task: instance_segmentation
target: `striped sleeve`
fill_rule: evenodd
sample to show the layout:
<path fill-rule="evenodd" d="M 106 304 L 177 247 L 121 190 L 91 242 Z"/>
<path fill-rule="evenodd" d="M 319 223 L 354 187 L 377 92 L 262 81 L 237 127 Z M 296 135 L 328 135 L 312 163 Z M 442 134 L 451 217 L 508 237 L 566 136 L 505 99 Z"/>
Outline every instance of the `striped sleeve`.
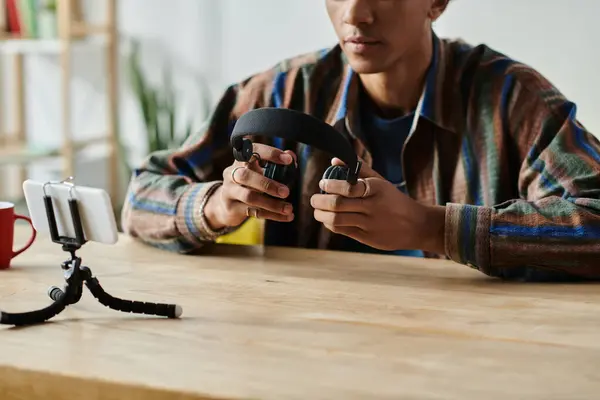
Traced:
<path fill-rule="evenodd" d="M 511 279 L 530 280 L 600 279 L 600 142 L 578 122 L 576 115 L 576 106 L 568 101 L 547 83 L 538 77 L 531 82 L 522 83 L 515 86 L 507 115 L 506 124 L 521 157 L 518 181 L 519 198 L 491 207 L 455 204 L 448 204 L 446 215 L 446 251 L 449 258 L 477 269 L 491 276 Z"/>
<path fill-rule="evenodd" d="M 174 252 L 186 253 L 193 251 L 214 240 L 213 232 L 209 232 L 198 211 L 202 203 L 222 181 L 223 170 L 233 163 L 234 159 L 229 143 L 229 139 L 237 117 L 251 108 L 264 106 L 266 98 L 264 91 L 264 76 L 257 75 L 240 84 L 229 87 L 222 96 L 207 122 L 205 128 L 191 135 L 180 148 L 156 152 L 149 155 L 140 167 L 136 169 L 130 183 L 122 214 L 122 227 L 124 232 L 150 245 Z"/>

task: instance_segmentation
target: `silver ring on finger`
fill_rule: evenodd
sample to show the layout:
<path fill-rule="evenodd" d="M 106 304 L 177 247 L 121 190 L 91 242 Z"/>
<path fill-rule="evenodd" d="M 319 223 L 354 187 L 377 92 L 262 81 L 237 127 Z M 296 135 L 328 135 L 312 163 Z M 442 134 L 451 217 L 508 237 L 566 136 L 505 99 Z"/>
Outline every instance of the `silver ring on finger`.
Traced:
<path fill-rule="evenodd" d="M 367 197 L 370 193 L 371 190 L 369 181 L 361 178 L 357 180 L 360 181 L 365 185 L 365 190 L 361 198 L 363 198 Z"/>
<path fill-rule="evenodd" d="M 239 169 L 244 168 L 246 167 L 241 166 L 237 166 L 232 170 L 231 177 L 232 181 L 237 184 L 240 185 L 240 183 L 235 180 L 235 172 Z"/>
<path fill-rule="evenodd" d="M 246 211 L 246 215 L 249 217 L 258 218 L 258 209 L 253 207 L 247 207 Z"/>

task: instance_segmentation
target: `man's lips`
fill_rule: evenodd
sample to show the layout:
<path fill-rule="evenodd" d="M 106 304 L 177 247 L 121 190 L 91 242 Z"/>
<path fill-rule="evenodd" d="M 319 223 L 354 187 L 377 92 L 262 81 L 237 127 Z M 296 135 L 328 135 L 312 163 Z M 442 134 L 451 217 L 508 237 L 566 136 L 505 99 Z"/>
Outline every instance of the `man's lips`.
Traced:
<path fill-rule="evenodd" d="M 344 39 L 345 50 L 358 55 L 366 56 L 380 46 L 382 42 L 372 38 L 364 36 L 349 36 Z"/>
<path fill-rule="evenodd" d="M 381 41 L 376 40 L 376 39 L 365 36 L 357 35 L 353 35 L 355 36 L 349 36 L 344 39 L 344 42 L 359 45 L 370 45 L 381 44 Z"/>

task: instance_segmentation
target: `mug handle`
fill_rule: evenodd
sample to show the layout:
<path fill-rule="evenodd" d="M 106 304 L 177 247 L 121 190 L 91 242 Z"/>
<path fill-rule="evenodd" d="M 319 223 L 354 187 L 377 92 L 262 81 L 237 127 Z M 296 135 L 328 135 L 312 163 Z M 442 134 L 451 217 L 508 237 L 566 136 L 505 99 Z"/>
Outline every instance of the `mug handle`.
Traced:
<path fill-rule="evenodd" d="M 15 215 L 15 221 L 21 219 L 19 220 L 24 220 L 28 222 L 32 229 L 32 234 L 27 244 L 20 249 L 14 252 L 13 253 L 12 258 L 16 257 L 17 256 L 29 248 L 33 243 L 36 238 L 37 233 L 34 227 L 33 226 L 31 219 L 27 217 L 19 215 Z"/>

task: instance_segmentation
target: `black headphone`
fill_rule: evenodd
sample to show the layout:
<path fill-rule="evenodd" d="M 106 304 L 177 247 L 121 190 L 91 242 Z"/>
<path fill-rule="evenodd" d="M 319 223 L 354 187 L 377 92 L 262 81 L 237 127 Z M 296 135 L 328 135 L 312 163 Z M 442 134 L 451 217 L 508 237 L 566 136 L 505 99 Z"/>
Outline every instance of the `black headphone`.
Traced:
<path fill-rule="evenodd" d="M 259 108 L 248 112 L 241 116 L 236 123 L 230 139 L 235 160 L 242 162 L 250 162 L 254 157 L 260 160 L 259 155 L 254 152 L 252 141 L 244 136 L 256 136 L 277 137 L 306 144 L 327 152 L 343 161 L 347 166 L 329 166 L 323 174 L 323 179 L 345 180 L 351 184 L 356 184 L 360 172 L 361 164 L 350 142 L 339 132 L 330 125 L 310 115 L 295 110 L 282 108 Z M 264 166 L 264 176 L 291 187 L 296 174 L 296 163 L 286 165 L 267 162 Z"/>

